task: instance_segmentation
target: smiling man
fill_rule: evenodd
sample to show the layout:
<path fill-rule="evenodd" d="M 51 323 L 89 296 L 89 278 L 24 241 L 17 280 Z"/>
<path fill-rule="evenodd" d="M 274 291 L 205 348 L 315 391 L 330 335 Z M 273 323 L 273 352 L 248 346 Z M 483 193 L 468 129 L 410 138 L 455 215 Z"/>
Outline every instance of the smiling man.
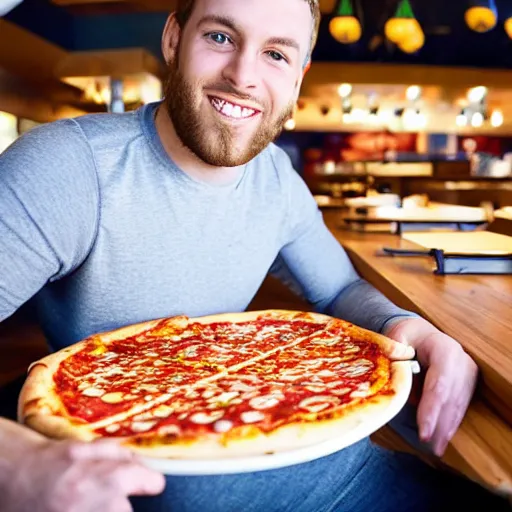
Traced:
<path fill-rule="evenodd" d="M 192 316 L 245 310 L 270 269 L 320 310 L 413 345 L 428 374 L 417 416 L 420 434 L 440 455 L 462 420 L 476 384 L 477 368 L 458 343 L 422 319 L 394 305 L 358 276 L 344 251 L 325 226 L 311 194 L 282 151 L 272 144 L 291 114 L 314 45 L 320 15 L 317 0 L 181 0 L 165 26 L 162 49 L 169 70 L 164 101 L 122 115 L 94 115 L 48 124 L 21 137 L 0 158 L 0 322 L 33 298 L 51 349 L 60 349 L 91 334 L 151 319 L 180 314 Z M 7 420 L 0 423 L 0 493 L 3 511 L 125 511 L 134 508 L 141 511 L 324 511 L 364 512 L 452 510 L 454 503 L 473 509 L 501 510 L 502 503 L 470 483 L 440 474 L 413 458 L 385 452 L 365 440 L 334 455 L 313 462 L 279 470 L 227 476 L 167 478 L 163 494 L 164 478 L 144 468 L 127 452 L 110 443 L 52 442 Z M 127 498 L 162 493 L 156 497 Z"/>
<path fill-rule="evenodd" d="M 167 135 L 162 138 L 168 154 L 174 153 L 173 144 L 185 147 L 189 157 L 193 156 L 195 177 L 217 182 L 232 179 L 244 170 L 239 167 L 247 164 L 260 154 L 281 132 L 284 124 L 292 115 L 302 80 L 302 75 L 315 39 L 319 17 L 318 7 L 313 0 L 291 5 L 287 2 L 277 2 L 272 7 L 271 19 L 266 11 L 259 7 L 255 10 L 253 3 L 221 2 L 196 5 L 191 1 L 185 2 L 177 15 L 170 18 L 164 32 L 163 49 L 169 72 L 166 90 L 166 108 L 160 111 L 158 122 Z M 283 20 L 293 15 L 294 23 L 280 29 L 272 25 L 283 25 Z M 198 158 L 201 167 L 196 170 Z"/>

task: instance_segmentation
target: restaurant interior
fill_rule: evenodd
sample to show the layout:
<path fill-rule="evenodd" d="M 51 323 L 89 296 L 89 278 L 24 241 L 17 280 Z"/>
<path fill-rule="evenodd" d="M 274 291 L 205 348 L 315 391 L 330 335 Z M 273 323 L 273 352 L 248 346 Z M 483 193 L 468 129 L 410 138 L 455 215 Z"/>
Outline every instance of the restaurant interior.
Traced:
<path fill-rule="evenodd" d="M 314 195 L 328 228 L 344 247 L 361 275 L 397 304 L 421 314 L 439 328 L 459 341 L 482 369 L 478 391 L 461 426 L 440 461 L 417 451 L 386 426 L 372 436 L 376 442 L 394 450 L 408 451 L 445 470 L 457 472 L 499 494 L 512 497 L 512 5 L 511 1 L 429 0 L 320 0 L 322 16 L 319 38 L 293 114 L 276 143 L 284 149 Z M 26 0 L 0 18 L 0 153 L 20 136 L 39 125 L 60 119 L 95 113 L 131 111 L 147 103 L 160 100 L 166 71 L 160 49 L 161 32 L 174 1 L 170 0 Z M 29 364 L 46 354 L 47 347 L 28 303 L 19 312 L 0 325 L 0 386 L 5 388 L 25 373 Z M 250 307 L 310 310 L 311 306 L 268 275 Z"/>

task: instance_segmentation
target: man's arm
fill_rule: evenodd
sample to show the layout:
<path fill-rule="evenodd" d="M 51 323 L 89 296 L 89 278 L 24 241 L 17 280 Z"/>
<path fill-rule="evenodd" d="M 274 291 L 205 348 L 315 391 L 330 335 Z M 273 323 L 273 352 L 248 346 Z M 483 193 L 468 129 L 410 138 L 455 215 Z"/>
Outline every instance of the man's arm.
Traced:
<path fill-rule="evenodd" d="M 400 318 L 417 318 L 416 314 L 399 308 L 382 294 L 358 275 L 345 251 L 325 225 L 322 216 L 311 193 L 303 181 L 291 167 L 288 157 L 279 149 L 274 154 L 275 164 L 283 174 L 284 193 L 288 195 L 288 217 L 285 225 L 283 246 L 270 272 L 299 295 L 313 305 L 316 311 L 344 319 L 360 326 L 376 332 L 382 332 L 391 321 Z"/>
<path fill-rule="evenodd" d="M 86 258 L 96 233 L 99 203 L 97 179 L 91 150 L 78 124 L 72 120 L 66 120 L 37 128 L 20 138 L 0 156 L 0 322 L 11 315 L 23 304 L 39 291 L 46 283 L 60 278 L 72 271 Z"/>
<path fill-rule="evenodd" d="M 327 285 L 336 288 L 332 296 L 316 301 L 310 289 L 301 279 L 303 275 L 302 269 L 290 270 L 295 268 L 293 255 L 293 251 L 302 249 L 297 245 L 284 248 L 270 269 L 270 273 L 291 289 L 295 293 L 312 304 L 317 312 L 343 319 L 375 332 L 383 332 L 397 321 L 407 318 L 418 318 L 415 313 L 399 308 L 376 289 L 358 275 L 344 250 L 336 240 L 332 255 L 338 254 L 340 265 L 335 269 L 339 276 L 334 275 L 331 281 L 326 274 Z M 321 284 L 323 280 L 307 272 L 308 276 L 316 286 Z M 302 253 L 302 257 L 307 257 L 308 251 Z M 327 248 L 331 242 L 322 246 Z"/>
<path fill-rule="evenodd" d="M 275 275 L 313 304 L 317 310 L 349 321 L 355 324 L 386 335 L 396 340 L 410 345 L 416 350 L 417 358 L 426 371 L 425 383 L 418 411 L 418 423 L 420 435 L 423 441 L 430 442 L 435 453 L 441 456 L 458 428 L 468 407 L 476 386 L 478 371 L 477 366 L 457 341 L 444 334 L 431 324 L 413 313 L 400 309 L 357 274 L 345 252 L 325 225 L 314 199 L 305 184 L 291 168 L 289 161 L 282 157 L 280 165 L 287 166 L 290 172 L 289 194 L 289 219 L 286 239 L 278 259 L 272 269 Z"/>
<path fill-rule="evenodd" d="M 86 257 L 93 242 L 97 226 L 99 199 L 96 173 L 92 154 L 85 138 L 76 122 L 69 120 L 41 127 L 23 136 L 0 156 L 0 322 L 8 317 L 48 282 L 64 276 L 78 266 Z M 142 466 L 129 451 L 109 442 L 86 444 L 69 441 L 52 441 L 16 423 L 0 418 L 0 508 L 5 512 L 85 510 L 122 511 L 131 509 L 128 499 L 129 495 L 158 494 L 165 484 L 162 476 Z"/>

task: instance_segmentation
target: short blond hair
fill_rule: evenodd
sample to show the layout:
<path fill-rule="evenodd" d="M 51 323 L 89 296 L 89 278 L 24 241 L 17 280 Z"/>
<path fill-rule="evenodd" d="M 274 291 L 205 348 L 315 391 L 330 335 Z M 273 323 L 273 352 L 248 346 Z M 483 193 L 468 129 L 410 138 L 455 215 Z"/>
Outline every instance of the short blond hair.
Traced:
<path fill-rule="evenodd" d="M 318 34 L 321 18 L 321 14 L 319 4 L 319 0 L 303 0 L 307 2 L 310 8 L 313 19 L 313 26 L 310 49 L 309 51 L 308 60 L 317 42 Z M 183 28 L 189 19 L 192 13 L 195 4 L 195 0 L 177 0 L 177 6 L 175 10 L 176 17 L 180 27 Z"/>

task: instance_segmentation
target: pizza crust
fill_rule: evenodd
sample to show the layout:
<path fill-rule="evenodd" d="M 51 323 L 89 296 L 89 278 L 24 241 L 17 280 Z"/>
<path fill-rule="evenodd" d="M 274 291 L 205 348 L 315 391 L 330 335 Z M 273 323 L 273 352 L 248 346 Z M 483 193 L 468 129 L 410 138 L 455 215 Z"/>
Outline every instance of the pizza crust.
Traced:
<path fill-rule="evenodd" d="M 260 311 L 252 311 L 236 313 L 223 313 L 201 317 L 191 318 L 190 322 L 203 324 L 220 322 L 237 323 L 241 323 L 261 319 L 278 319 L 291 321 L 296 320 L 312 321 L 319 323 L 325 323 L 331 321 L 332 317 L 317 313 L 303 312 L 288 310 L 262 310 Z"/>
<path fill-rule="evenodd" d="M 185 330 L 191 319 L 183 315 L 175 316 L 177 317 L 156 319 L 127 326 L 117 329 L 96 334 L 94 337 L 97 337 L 102 342 L 106 344 L 127 338 L 136 336 L 145 332 L 150 331 L 164 322 L 168 328 L 174 327 L 179 332 Z"/>
<path fill-rule="evenodd" d="M 43 414 L 46 415 L 65 415 L 65 411 L 55 391 L 53 376 L 59 367 L 60 363 L 76 353 L 80 352 L 95 337 L 91 337 L 75 344 L 60 351 L 49 355 L 29 366 L 26 381 L 19 395 L 17 413 L 18 419 L 22 424 L 29 415 Z"/>
<path fill-rule="evenodd" d="M 345 328 L 349 335 L 353 336 L 354 338 L 378 344 L 384 354 L 392 360 L 399 361 L 404 361 L 413 359 L 415 356 L 415 351 L 413 347 L 391 339 L 385 336 L 351 324 L 341 321 L 346 324 Z"/>

